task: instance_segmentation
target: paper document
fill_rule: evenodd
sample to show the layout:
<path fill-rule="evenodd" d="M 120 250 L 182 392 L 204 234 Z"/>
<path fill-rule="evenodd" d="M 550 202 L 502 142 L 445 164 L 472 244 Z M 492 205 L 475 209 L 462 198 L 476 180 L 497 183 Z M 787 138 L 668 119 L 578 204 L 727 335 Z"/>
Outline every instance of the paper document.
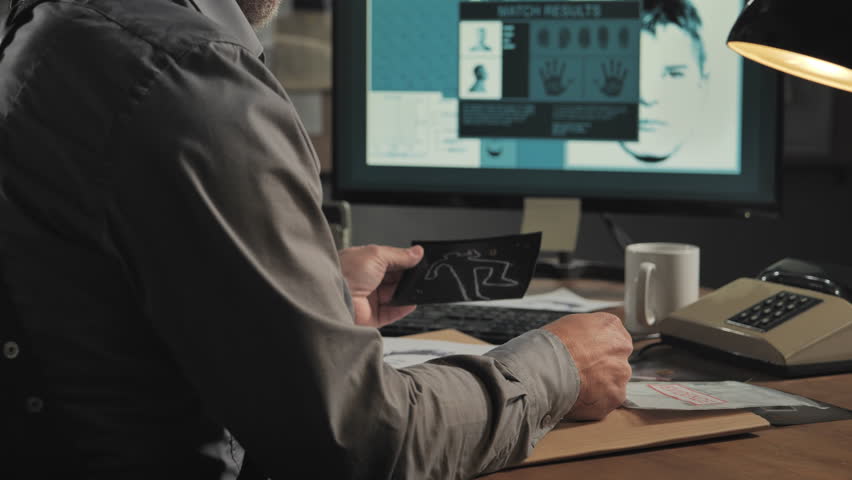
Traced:
<path fill-rule="evenodd" d="M 738 409 L 762 407 L 787 407 L 797 406 L 820 407 L 819 403 L 806 398 L 772 389 L 735 381 L 722 381 L 720 382 L 630 382 L 627 386 L 627 399 L 622 406 L 629 408 L 652 410 L 707 410 Z"/>
<path fill-rule="evenodd" d="M 425 362 L 432 359 L 450 355 L 482 355 L 495 347 L 493 345 L 471 344 L 434 340 L 414 339 L 398 337 L 383 337 L 384 347 L 383 355 L 385 362 L 396 368 L 402 368 Z"/>
<path fill-rule="evenodd" d="M 522 298 L 501 300 L 470 302 L 461 302 L 461 304 L 472 306 L 491 307 L 496 306 L 508 308 L 512 308 L 582 313 L 596 311 L 616 307 L 622 305 L 623 301 L 608 301 L 587 299 L 564 287 L 546 293 L 527 295 Z"/>

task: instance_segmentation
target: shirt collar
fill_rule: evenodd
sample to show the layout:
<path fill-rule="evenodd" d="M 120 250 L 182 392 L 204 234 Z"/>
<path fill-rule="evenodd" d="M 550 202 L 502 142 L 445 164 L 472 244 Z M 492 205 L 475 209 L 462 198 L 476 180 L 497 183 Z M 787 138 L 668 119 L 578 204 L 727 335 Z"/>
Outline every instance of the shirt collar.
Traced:
<path fill-rule="evenodd" d="M 254 55 L 260 57 L 263 53 L 263 48 L 255 32 L 251 26 L 235 0 L 189 0 L 189 3 L 193 4 L 197 10 L 207 17 L 226 29 L 228 33 L 235 36 Z"/>

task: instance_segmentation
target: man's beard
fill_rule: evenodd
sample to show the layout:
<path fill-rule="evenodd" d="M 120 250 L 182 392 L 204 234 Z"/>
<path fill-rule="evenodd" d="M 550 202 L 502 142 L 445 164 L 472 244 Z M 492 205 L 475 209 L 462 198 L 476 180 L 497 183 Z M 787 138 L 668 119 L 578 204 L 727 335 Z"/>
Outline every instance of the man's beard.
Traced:
<path fill-rule="evenodd" d="M 256 28 L 262 28 L 275 14 L 280 4 L 281 0 L 236 0 L 239 6 L 252 26 Z"/>

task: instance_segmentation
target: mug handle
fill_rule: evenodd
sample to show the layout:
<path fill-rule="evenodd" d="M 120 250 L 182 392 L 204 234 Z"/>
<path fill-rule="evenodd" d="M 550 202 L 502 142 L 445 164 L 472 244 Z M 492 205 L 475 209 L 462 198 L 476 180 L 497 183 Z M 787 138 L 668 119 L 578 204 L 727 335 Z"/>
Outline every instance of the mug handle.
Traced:
<path fill-rule="evenodd" d="M 649 297 L 656 267 L 655 263 L 649 262 L 642 262 L 639 267 L 639 275 L 637 289 L 637 293 L 634 297 L 633 311 L 637 312 L 637 319 L 639 324 L 650 327 L 655 325 L 657 321 L 656 316 L 651 307 L 651 300 Z"/>

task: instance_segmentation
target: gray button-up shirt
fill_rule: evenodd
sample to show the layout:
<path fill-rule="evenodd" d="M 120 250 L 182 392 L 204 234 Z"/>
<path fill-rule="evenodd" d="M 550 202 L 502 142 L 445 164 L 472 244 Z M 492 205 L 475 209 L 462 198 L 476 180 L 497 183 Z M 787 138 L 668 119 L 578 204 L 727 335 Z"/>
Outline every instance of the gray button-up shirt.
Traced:
<path fill-rule="evenodd" d="M 226 442 L 230 431 L 266 475 L 275 478 L 436 478 L 467 478 L 519 461 L 572 406 L 580 387 L 575 365 L 561 342 L 547 331 L 532 331 L 480 357 L 457 355 L 399 371 L 383 363 L 381 339 L 377 329 L 355 326 L 332 238 L 322 213 L 318 160 L 286 92 L 258 58 L 262 47 L 233 0 L 55 0 L 41 2 L 9 27 L 0 56 L 0 257 L 3 285 L 32 346 L 44 383 L 45 412 L 53 412 L 56 431 L 87 478 L 221 478 L 234 463 Z"/>

